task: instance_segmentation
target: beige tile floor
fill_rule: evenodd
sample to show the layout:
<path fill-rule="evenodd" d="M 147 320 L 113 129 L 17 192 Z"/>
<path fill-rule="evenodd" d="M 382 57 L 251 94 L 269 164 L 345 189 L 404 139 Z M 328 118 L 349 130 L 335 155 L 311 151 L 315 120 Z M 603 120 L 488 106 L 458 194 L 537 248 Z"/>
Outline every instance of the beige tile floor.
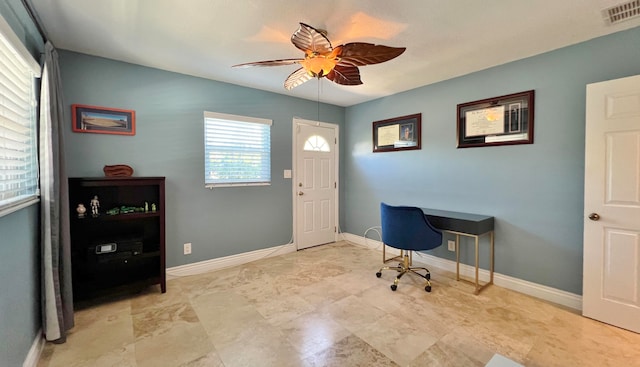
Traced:
<path fill-rule="evenodd" d="M 584 318 L 572 311 L 496 286 L 489 287 L 478 296 L 472 294 L 470 284 L 454 281 L 452 274 L 432 269 L 433 292 L 426 293 L 421 282 L 413 277 L 404 277 L 395 293 L 388 289 L 396 273 L 386 271 L 380 280 L 374 275 L 381 265 L 381 253 L 340 242 L 218 271 L 170 280 L 166 295 L 154 286 L 138 295 L 77 310 L 76 323 L 64 345 L 46 344 L 38 367 L 77 366 L 205 366 L 209 367 L 286 366 L 484 366 L 496 352 L 526 366 L 640 366 L 640 335 Z"/>

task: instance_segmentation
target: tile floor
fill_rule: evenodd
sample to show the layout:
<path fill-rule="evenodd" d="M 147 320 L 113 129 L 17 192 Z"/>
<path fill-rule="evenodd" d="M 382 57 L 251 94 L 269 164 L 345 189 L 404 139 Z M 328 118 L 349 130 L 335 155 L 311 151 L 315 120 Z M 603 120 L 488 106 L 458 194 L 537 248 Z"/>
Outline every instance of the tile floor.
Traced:
<path fill-rule="evenodd" d="M 166 294 L 161 294 L 158 287 L 152 287 L 138 295 L 77 310 L 75 326 L 64 345 L 46 344 L 38 367 L 77 366 L 202 366 L 212 367 L 279 366 L 484 366 L 496 352 L 526 366 L 640 366 L 640 335 L 584 318 L 572 311 L 496 286 L 489 287 L 478 296 L 473 296 L 471 284 L 455 281 L 452 274 L 432 269 L 433 292 L 427 294 L 416 277 L 404 277 L 395 293 L 389 289 L 396 273 L 388 271 L 379 279 L 374 275 L 381 265 L 381 253 L 342 242 L 338 242 L 210 273 L 170 280 Z"/>

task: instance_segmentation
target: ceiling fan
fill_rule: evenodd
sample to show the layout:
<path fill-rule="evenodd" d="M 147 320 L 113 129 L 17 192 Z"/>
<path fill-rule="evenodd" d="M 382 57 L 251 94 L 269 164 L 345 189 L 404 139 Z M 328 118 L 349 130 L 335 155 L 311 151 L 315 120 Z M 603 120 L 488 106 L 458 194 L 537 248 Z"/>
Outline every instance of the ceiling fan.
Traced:
<path fill-rule="evenodd" d="M 358 66 L 370 65 L 388 61 L 402 54 L 406 48 L 402 47 L 392 47 L 360 42 L 347 43 L 333 48 L 325 32 L 312 27 L 304 23 L 300 23 L 300 27 L 292 35 L 291 42 L 299 49 L 305 52 L 304 58 L 298 59 L 286 59 L 252 62 L 235 65 L 232 67 L 275 66 L 297 64 L 302 66 L 287 77 L 284 84 L 285 89 L 290 90 L 314 78 L 320 78 L 324 77 L 338 84 L 345 85 L 362 85 Z"/>

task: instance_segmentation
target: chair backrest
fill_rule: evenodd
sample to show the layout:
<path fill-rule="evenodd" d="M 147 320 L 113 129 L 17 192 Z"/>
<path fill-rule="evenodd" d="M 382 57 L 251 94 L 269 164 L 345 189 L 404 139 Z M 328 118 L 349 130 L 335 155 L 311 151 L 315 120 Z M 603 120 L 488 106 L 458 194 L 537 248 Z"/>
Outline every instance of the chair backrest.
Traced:
<path fill-rule="evenodd" d="M 442 232 L 431 225 L 421 209 L 416 207 L 398 206 L 391 206 L 384 203 L 380 203 L 381 215 L 382 239 L 385 244 L 398 249 L 417 251 L 422 250 L 429 250 L 437 247 L 442 244 Z"/>

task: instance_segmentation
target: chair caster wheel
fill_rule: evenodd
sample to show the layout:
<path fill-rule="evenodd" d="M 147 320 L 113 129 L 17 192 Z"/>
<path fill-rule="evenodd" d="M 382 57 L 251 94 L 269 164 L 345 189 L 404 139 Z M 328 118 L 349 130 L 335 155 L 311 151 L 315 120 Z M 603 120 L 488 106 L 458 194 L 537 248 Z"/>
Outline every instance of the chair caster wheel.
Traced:
<path fill-rule="evenodd" d="M 392 291 L 396 291 L 397 289 L 397 285 L 394 284 L 390 286 L 390 287 Z"/>
<path fill-rule="evenodd" d="M 380 273 L 382 272 L 377 272 L 376 275 L 376 277 L 380 278 L 382 274 Z"/>
<path fill-rule="evenodd" d="M 427 292 L 431 292 L 431 286 L 425 286 L 425 291 Z"/>

